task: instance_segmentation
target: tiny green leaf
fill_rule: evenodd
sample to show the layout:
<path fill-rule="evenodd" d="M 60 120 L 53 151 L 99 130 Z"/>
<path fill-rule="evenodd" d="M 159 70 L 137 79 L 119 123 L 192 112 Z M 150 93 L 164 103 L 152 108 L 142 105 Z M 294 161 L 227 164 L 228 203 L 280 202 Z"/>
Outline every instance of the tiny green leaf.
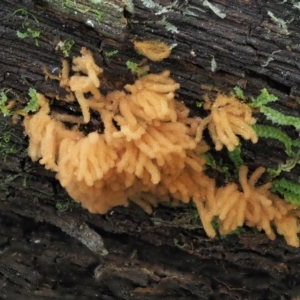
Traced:
<path fill-rule="evenodd" d="M 255 124 L 255 125 L 252 126 L 255 131 L 259 137 L 276 139 L 284 144 L 286 149 L 286 153 L 289 155 L 291 155 L 292 149 L 291 151 L 292 144 L 292 140 L 289 136 L 279 129 L 271 126 Z"/>
<path fill-rule="evenodd" d="M 241 145 L 239 145 L 232 151 L 228 151 L 228 155 L 231 160 L 234 164 L 236 169 L 238 170 L 239 168 L 244 162 L 241 156 Z"/>
<path fill-rule="evenodd" d="M 40 36 L 40 31 L 37 31 L 30 28 L 28 28 L 27 31 L 31 36 L 31 37 L 36 38 Z"/>
<path fill-rule="evenodd" d="M 273 121 L 271 122 L 277 124 L 281 125 L 285 125 L 294 126 L 295 129 L 300 130 L 300 118 L 295 117 L 286 115 L 275 110 L 271 108 L 265 106 L 261 106 L 260 108 L 260 112 L 264 114 L 268 120 Z"/>
<path fill-rule="evenodd" d="M 26 113 L 33 112 L 37 111 L 39 107 L 39 103 L 36 90 L 32 88 L 30 88 L 28 94 L 30 98 L 30 100 L 26 107 L 24 107 L 23 111 Z"/>
<path fill-rule="evenodd" d="M 118 50 L 114 50 L 110 51 L 104 52 L 107 57 L 111 57 L 117 54 L 118 52 Z"/>
<path fill-rule="evenodd" d="M 131 61 L 127 61 L 126 64 L 127 68 L 131 70 L 132 73 L 135 73 L 140 76 L 144 76 L 147 75 L 147 71 L 144 71 L 144 70 L 140 68 L 138 64 Z"/>
<path fill-rule="evenodd" d="M 28 37 L 29 34 L 26 32 L 23 33 L 19 31 L 15 32 L 17 33 L 18 38 L 24 39 L 24 38 Z"/>
<path fill-rule="evenodd" d="M 131 70 L 131 72 L 135 73 L 139 71 L 140 68 L 139 68 L 138 64 L 131 61 L 126 61 L 126 65 L 129 70 Z"/>
<path fill-rule="evenodd" d="M 242 89 L 238 86 L 236 86 L 233 88 L 237 97 L 242 100 L 245 100 L 246 97 L 245 96 Z"/>
<path fill-rule="evenodd" d="M 268 90 L 265 88 L 261 90 L 261 93 L 256 99 L 252 98 L 252 103 L 249 104 L 249 106 L 254 107 L 260 107 L 267 104 L 271 102 L 277 101 L 278 99 L 279 98 L 272 94 L 269 94 Z"/>
<path fill-rule="evenodd" d="M 285 200 L 298 206 L 300 206 L 300 185 L 296 183 L 291 182 L 284 178 L 280 178 L 282 179 L 274 180 L 272 183 L 272 191 L 280 193 L 285 199 Z"/>
<path fill-rule="evenodd" d="M 70 53 L 71 49 L 75 43 L 72 39 L 69 38 L 64 41 L 63 42 L 62 47 L 61 45 L 61 49 L 63 53 L 64 57 L 68 57 Z"/>
<path fill-rule="evenodd" d="M 10 110 L 7 108 L 7 104 L 8 98 L 5 91 L 3 90 L 1 90 L 0 93 L 0 107 L 1 113 L 5 116 L 9 116 L 10 114 Z"/>

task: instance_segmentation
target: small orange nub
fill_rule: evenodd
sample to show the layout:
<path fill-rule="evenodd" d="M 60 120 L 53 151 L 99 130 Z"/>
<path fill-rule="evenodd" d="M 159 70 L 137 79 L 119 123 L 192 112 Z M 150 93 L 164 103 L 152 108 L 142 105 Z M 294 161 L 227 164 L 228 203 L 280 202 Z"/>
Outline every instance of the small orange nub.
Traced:
<path fill-rule="evenodd" d="M 136 50 L 148 58 L 153 61 L 160 61 L 170 56 L 171 51 L 171 47 L 165 43 L 157 40 L 153 40 L 139 41 L 134 40 L 132 41 Z"/>

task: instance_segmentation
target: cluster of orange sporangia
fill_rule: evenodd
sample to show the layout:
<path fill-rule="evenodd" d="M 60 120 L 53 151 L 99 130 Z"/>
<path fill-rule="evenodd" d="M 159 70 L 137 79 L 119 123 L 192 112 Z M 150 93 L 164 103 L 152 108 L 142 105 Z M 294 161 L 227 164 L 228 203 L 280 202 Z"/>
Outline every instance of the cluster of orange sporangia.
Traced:
<path fill-rule="evenodd" d="M 269 238 L 274 239 L 273 226 L 284 236 L 288 244 L 299 247 L 299 243 L 297 235 L 299 211 L 294 207 L 270 192 L 270 184 L 256 187 L 256 182 L 264 170 L 259 167 L 247 181 L 247 168 L 242 166 L 239 173 L 241 190 L 238 185 L 233 183 L 217 188 L 214 180 L 205 174 L 205 160 L 202 154 L 209 149 L 202 139 L 202 132 L 207 127 L 218 150 L 225 145 L 230 151 L 238 144 L 238 135 L 256 142 L 257 138 L 250 125 L 255 122 L 247 105 L 241 103 L 232 96 L 218 95 L 215 103 L 207 101 L 206 108 L 212 111 L 206 119 L 189 118 L 189 110 L 180 102 L 175 100 L 175 91 L 181 86 L 171 78 L 169 71 L 147 75 L 136 80 L 135 84 L 127 85 L 122 89 L 104 95 L 99 92 L 100 82 L 99 76 L 104 72 L 96 64 L 90 51 L 84 48 L 81 52 L 83 56 L 73 59 L 73 69 L 76 73 L 69 78 L 69 66 L 64 62 L 61 84 L 73 95 L 67 99 L 76 99 L 81 107 L 84 123 L 90 122 L 90 111 L 98 112 L 104 125 L 103 132 L 95 131 L 85 135 L 74 126 L 71 130 L 64 125 L 63 120 L 73 120 L 66 115 L 51 114 L 47 99 L 39 93 L 38 98 L 41 108 L 36 114 L 26 116 L 24 122 L 25 130 L 30 139 L 28 155 L 35 161 L 39 160 L 46 168 L 57 172 L 57 178 L 73 199 L 79 202 L 92 213 L 105 213 L 110 209 L 119 205 L 127 206 L 130 201 L 137 203 L 148 213 L 152 213 L 152 207 L 163 201 L 169 201 L 173 203 L 194 201 L 197 207 L 205 230 L 210 237 L 214 237 L 216 233 L 211 224 L 214 218 L 218 218 L 220 232 L 227 233 L 245 224 L 265 231 Z"/>

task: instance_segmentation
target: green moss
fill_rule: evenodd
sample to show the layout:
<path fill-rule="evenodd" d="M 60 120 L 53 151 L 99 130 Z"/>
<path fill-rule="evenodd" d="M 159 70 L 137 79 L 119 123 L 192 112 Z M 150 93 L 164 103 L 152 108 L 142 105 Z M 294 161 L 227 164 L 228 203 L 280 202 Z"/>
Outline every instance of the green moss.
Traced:
<path fill-rule="evenodd" d="M 32 28 L 31 29 L 32 24 L 30 24 L 29 19 L 34 20 L 32 21 L 36 24 L 34 26 L 39 23 L 38 19 L 32 14 L 25 9 L 24 8 L 20 8 L 20 9 L 15 10 L 12 15 L 22 15 L 24 16 L 24 20 L 22 24 L 23 31 L 17 30 L 16 35 L 17 33 L 18 38 L 22 39 L 29 38 L 33 38 L 35 42 L 35 45 L 38 46 L 38 36 L 39 38 L 41 32 L 39 30 Z"/>
<path fill-rule="evenodd" d="M 55 206 L 59 212 L 71 211 L 75 208 L 81 207 L 80 206 L 80 204 L 76 202 L 71 199 L 66 199 L 68 200 L 61 200 L 57 202 L 56 202 Z"/>
<path fill-rule="evenodd" d="M 104 53 L 107 57 L 111 57 L 117 54 L 118 52 L 118 50 L 114 50 L 110 51 L 105 51 Z"/>
<path fill-rule="evenodd" d="M 69 39 L 67 39 L 63 41 L 61 47 L 60 45 L 60 49 L 63 53 L 64 57 L 69 57 L 69 56 L 71 49 L 75 43 L 73 39 L 67 38 Z"/>
<path fill-rule="evenodd" d="M 260 112 L 264 114 L 268 120 L 275 124 L 290 126 L 293 126 L 295 129 L 300 130 L 300 118 L 295 117 L 286 115 L 271 108 L 266 106 L 261 106 L 260 108 Z"/>
<path fill-rule="evenodd" d="M 0 90 L 0 110 L 4 117 L 11 115 L 10 109 L 8 107 L 8 96 L 7 94 L 9 90 L 7 89 L 4 89 Z"/>
<path fill-rule="evenodd" d="M 234 91 L 237 97 L 242 100 L 245 100 L 246 98 L 244 94 L 242 89 L 238 86 L 235 86 L 234 89 Z"/>
<path fill-rule="evenodd" d="M 29 95 L 29 101 L 25 107 L 16 111 L 11 109 L 14 107 L 10 107 L 10 103 L 14 102 L 13 100 L 9 100 L 8 93 L 10 92 L 13 96 L 18 98 L 14 93 L 7 89 L 2 89 L 0 92 L 0 110 L 2 114 L 4 117 L 13 115 L 14 114 L 25 115 L 29 113 L 30 112 L 36 112 L 39 108 L 39 104 L 36 90 L 32 88 L 29 88 L 28 97 Z"/>
<path fill-rule="evenodd" d="M 29 88 L 28 96 L 30 97 L 30 101 L 28 103 L 24 108 L 23 110 L 27 115 L 30 112 L 36 112 L 39 108 L 39 102 L 37 97 L 37 93 L 35 89 L 31 88 Z"/>
<path fill-rule="evenodd" d="M 196 104 L 197 107 L 200 108 L 203 106 L 203 102 L 197 101 Z"/>
<path fill-rule="evenodd" d="M 280 193 L 284 198 L 287 201 L 291 203 L 296 204 L 299 208 L 300 206 L 300 187 L 299 183 L 294 183 L 286 179 L 282 178 L 281 179 L 275 180 L 272 183 L 272 191 Z"/>
<path fill-rule="evenodd" d="M 278 100 L 278 97 L 272 94 L 271 95 L 265 87 L 263 90 L 262 88 L 260 95 L 259 95 L 255 98 L 251 98 L 252 102 L 248 105 L 251 107 L 261 107 L 266 105 L 270 103 L 270 102 L 274 102 Z"/>
<path fill-rule="evenodd" d="M 289 155 L 293 154 L 292 153 L 292 140 L 289 136 L 279 129 L 271 126 L 255 124 L 254 126 L 253 124 L 253 128 L 259 137 L 275 139 L 283 143 L 286 149 L 286 153 Z"/>
<path fill-rule="evenodd" d="M 27 28 L 25 32 L 23 32 L 17 31 L 17 34 L 18 38 L 23 39 L 28 38 L 26 37 L 33 38 L 35 42 L 36 47 L 37 46 L 39 45 L 38 43 L 38 39 L 37 39 L 40 35 L 40 31 L 35 30 L 30 28 Z"/>
<path fill-rule="evenodd" d="M 244 164 L 244 162 L 241 156 L 241 145 L 239 145 L 232 151 L 228 151 L 228 155 L 231 160 L 234 164 L 236 169 L 236 172 L 237 174 L 240 167 L 240 166 Z"/>
<path fill-rule="evenodd" d="M 16 154 L 18 152 L 14 143 L 11 142 L 11 137 L 12 133 L 10 131 L 6 131 L 0 135 L 0 154 L 2 158 L 2 159 L 5 163 L 7 161 L 7 157 L 10 155 Z"/>
<path fill-rule="evenodd" d="M 214 170 L 220 173 L 221 173 L 224 178 L 224 181 L 227 182 L 232 181 L 230 180 L 234 177 L 230 172 L 229 167 L 224 165 L 224 163 L 222 159 L 219 159 L 217 162 L 211 153 L 207 152 L 203 154 L 204 159 L 205 157 L 206 162 L 206 166 L 210 169 Z"/>
<path fill-rule="evenodd" d="M 137 63 L 130 61 L 126 61 L 126 65 L 129 70 L 134 74 L 137 74 L 139 76 L 143 76 L 147 75 L 147 71 L 144 71 L 143 68 L 140 67 Z"/>
<path fill-rule="evenodd" d="M 277 169 L 268 168 L 267 171 L 269 175 L 269 177 L 274 178 L 280 175 L 282 171 L 287 172 L 291 172 L 291 171 L 296 165 L 300 163 L 300 149 L 299 151 L 291 153 L 290 157 L 289 157 L 285 163 L 281 163 L 279 164 Z"/>

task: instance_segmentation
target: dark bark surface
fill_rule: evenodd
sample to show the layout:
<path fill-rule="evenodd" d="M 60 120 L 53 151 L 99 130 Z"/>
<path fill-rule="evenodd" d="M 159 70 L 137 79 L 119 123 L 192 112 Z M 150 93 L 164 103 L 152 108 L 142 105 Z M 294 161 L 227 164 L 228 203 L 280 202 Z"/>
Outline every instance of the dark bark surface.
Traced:
<path fill-rule="evenodd" d="M 193 205 L 174 208 L 161 206 L 150 216 L 134 205 L 127 208 L 116 208 L 104 216 L 90 214 L 73 203 L 55 179 L 55 175 L 27 158 L 26 149 L 28 144 L 20 121 L 15 126 L 9 118 L 1 117 L 0 160 L 1 179 L 0 192 L 0 299 L 296 299 L 300 294 L 300 251 L 288 246 L 280 236 L 273 243 L 263 234 L 246 229 L 246 233 L 210 239 L 204 234 Z M 30 86 L 47 95 L 63 94 L 55 81 L 45 80 L 43 67 L 54 73 L 61 67 L 62 52 L 55 50 L 59 41 L 69 38 L 75 41 L 69 57 L 78 56 L 82 46 L 91 49 L 98 64 L 104 66 L 105 78 L 102 88 L 105 93 L 133 81 L 134 77 L 126 67 L 126 61 L 142 62 L 143 58 L 134 51 L 131 39 L 159 39 L 175 46 L 169 59 L 159 63 L 147 62 L 153 72 L 170 69 L 173 77 L 182 85 L 178 95 L 191 109 L 191 114 L 203 116 L 203 112 L 196 104 L 209 87 L 216 87 L 227 92 L 237 85 L 244 88 L 248 95 L 257 95 L 264 86 L 281 98 L 273 107 L 299 118 L 299 106 L 295 99 L 300 96 L 300 71 L 299 67 L 300 37 L 300 11 L 295 1 L 255 1 L 249 0 L 221 1 L 149 1 L 133 0 L 134 12 L 128 1 L 103 1 L 101 9 L 87 12 L 83 4 L 89 1 L 10 1 L 2 0 L 0 4 L 0 89 L 8 89 L 25 100 Z M 262 139 L 258 145 L 243 144 L 243 158 L 250 167 L 264 166 L 273 167 L 287 159 L 283 146 L 278 142 Z M 41 31 L 37 47 L 33 38 L 18 39 L 16 31 L 26 32 L 27 28 Z M 300 174 L 299 164 L 286 177 L 296 181 Z M 283 130 L 292 138 L 298 138 L 298 132 L 286 126 Z M 13 12 L 22 7 L 32 14 L 24 24 L 26 14 Z M 75 107 L 58 106 L 54 103 L 56 110 L 79 109 Z M 224 151 L 218 155 L 231 167 Z M 106 53 L 117 49 L 119 54 L 109 57 Z M 214 73 L 211 65 L 213 58 L 217 64 Z M 36 24 L 32 15 L 39 19 Z"/>

